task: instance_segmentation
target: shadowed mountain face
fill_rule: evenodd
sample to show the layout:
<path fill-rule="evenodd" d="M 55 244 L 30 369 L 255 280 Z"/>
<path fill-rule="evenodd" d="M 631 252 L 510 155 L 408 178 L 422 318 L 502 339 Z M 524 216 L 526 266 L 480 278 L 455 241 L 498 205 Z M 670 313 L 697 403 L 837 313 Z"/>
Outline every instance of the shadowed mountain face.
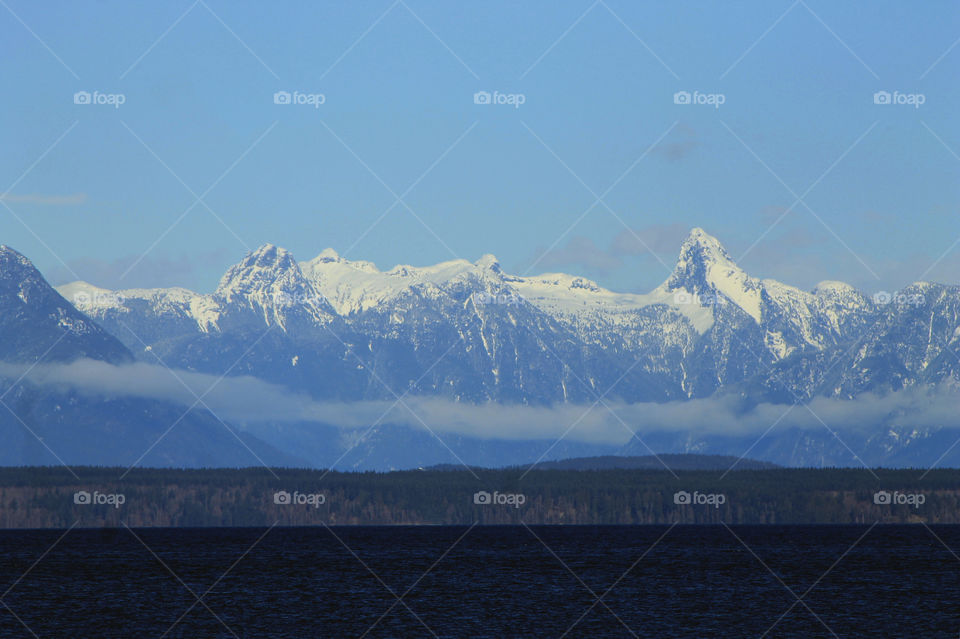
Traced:
<path fill-rule="evenodd" d="M 133 354 L 117 339 L 71 305 L 43 279 L 27 258 L 6 247 L 0 247 L 0 361 L 21 365 L 0 377 L 0 438 L 5 444 L 0 449 L 0 465 L 51 465 L 64 464 L 182 466 L 256 466 L 258 456 L 281 464 L 295 461 L 250 436 L 232 434 L 216 417 L 204 410 L 187 410 L 174 403 L 131 397 L 92 396 L 80 394 L 68 388 L 43 385 L 20 379 L 30 365 L 93 359 L 120 366 L 134 362 Z"/>
<path fill-rule="evenodd" d="M 181 288 L 108 291 L 80 281 L 59 287 L 60 297 L 22 256 L 5 248 L 0 271 L 3 361 L 33 362 L 60 338 L 47 361 L 66 361 L 86 357 L 119 364 L 135 360 L 218 376 L 249 375 L 320 401 L 394 400 L 402 395 L 441 398 L 460 405 L 550 406 L 603 403 L 684 403 L 705 398 L 735 397 L 744 412 L 762 403 L 787 405 L 823 397 L 847 399 L 908 389 L 956 387 L 960 362 L 953 352 L 960 341 L 960 287 L 918 282 L 896 295 L 870 297 L 841 282 L 822 282 L 812 292 L 751 276 L 739 268 L 717 239 L 695 228 L 682 244 L 674 271 L 661 285 L 645 295 L 613 293 L 584 278 L 555 272 L 523 278 L 505 273 L 493 255 L 423 267 L 398 266 L 383 272 L 370 262 L 346 260 L 330 249 L 303 263 L 281 248 L 266 244 L 229 269 L 213 294 L 199 294 Z M 363 437 L 336 424 L 260 422 L 244 423 L 247 430 L 316 466 L 341 462 L 355 468 L 407 467 L 455 461 L 499 465 L 535 461 L 553 441 L 518 436 L 509 441 L 475 433 L 437 438 L 425 430 L 381 423 Z M 869 463 L 933 463 L 958 424 L 949 419 L 917 426 L 893 410 L 850 438 Z M 678 432 L 665 422 L 660 430 L 623 446 L 569 442 L 547 452 L 548 458 L 652 452 L 742 454 L 756 439 L 755 434 Z M 860 461 L 827 430 L 815 432 L 785 425 L 751 455 L 782 464 L 856 464 Z M 193 439 L 153 452 L 163 464 L 245 457 L 257 463 L 229 428 L 207 412 L 192 411 L 172 432 L 186 431 L 189 420 L 199 420 Z M 122 431 L 129 440 L 135 431 L 148 441 L 161 409 L 142 410 L 143 421 Z M 73 398 L 87 415 L 116 405 L 86 396 Z M 39 411 L 36 423 L 54 423 L 55 410 Z M 135 458 L 139 442 L 115 453 Z"/>
<path fill-rule="evenodd" d="M 70 361 L 84 357 L 115 363 L 132 362 L 133 356 L 122 343 L 81 312 L 54 290 L 26 257 L 5 246 L 0 246 L 0 361 L 17 362 L 32 362 L 42 357 L 47 361 Z"/>

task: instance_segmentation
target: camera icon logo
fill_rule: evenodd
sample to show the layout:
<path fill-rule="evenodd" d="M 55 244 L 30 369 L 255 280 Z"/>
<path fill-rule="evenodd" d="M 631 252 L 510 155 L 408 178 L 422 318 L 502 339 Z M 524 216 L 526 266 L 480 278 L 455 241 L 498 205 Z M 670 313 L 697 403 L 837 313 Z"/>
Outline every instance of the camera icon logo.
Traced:
<path fill-rule="evenodd" d="M 91 494 L 87 491 L 79 491 L 74 493 L 73 499 L 75 504 L 87 505 L 91 503 Z"/>
<path fill-rule="evenodd" d="M 892 300 L 892 296 L 889 292 L 881 291 L 873 295 L 873 299 L 874 303 L 880 305 L 884 305 L 889 304 Z"/>
<path fill-rule="evenodd" d="M 473 97 L 474 103 L 480 105 L 484 105 L 491 104 L 492 97 L 490 93 L 486 91 L 480 91 L 475 93 Z"/>
<path fill-rule="evenodd" d="M 84 307 L 89 306 L 91 302 L 90 294 L 84 291 L 80 291 L 75 293 L 73 297 L 73 303 L 75 307 Z"/>
<path fill-rule="evenodd" d="M 891 504 L 891 494 L 887 491 L 879 491 L 874 494 L 873 500 L 875 504 L 880 505 L 887 505 Z"/>
<path fill-rule="evenodd" d="M 674 494 L 673 499 L 675 504 L 680 505 L 687 505 L 691 504 L 691 496 L 689 492 L 685 491 L 679 491 Z"/>
<path fill-rule="evenodd" d="M 674 303 L 680 305 L 687 305 L 693 303 L 693 298 L 691 294 L 685 291 L 677 291 L 674 295 Z"/>
<path fill-rule="evenodd" d="M 275 492 L 273 500 L 275 504 L 287 505 L 291 503 L 291 494 L 286 491 L 279 491 Z"/>
<path fill-rule="evenodd" d="M 290 93 L 286 91 L 276 91 L 273 96 L 273 100 L 275 104 L 282 105 L 291 104 L 291 100 L 292 98 Z"/>
<path fill-rule="evenodd" d="M 473 499 L 474 504 L 481 505 L 486 505 L 491 503 L 492 497 L 490 493 L 486 491 L 479 491 L 474 494 Z"/>
<path fill-rule="evenodd" d="M 273 302 L 276 306 L 287 307 L 292 306 L 295 302 L 294 296 L 289 293 L 285 291 L 279 291 L 274 295 Z"/>
<path fill-rule="evenodd" d="M 78 91 L 73 96 L 73 100 L 74 104 L 82 105 L 86 105 L 91 103 L 91 94 L 86 91 Z"/>
<path fill-rule="evenodd" d="M 679 91 L 673 94 L 673 99 L 674 103 L 680 105 L 686 105 L 691 103 L 691 94 L 686 91 Z"/>
<path fill-rule="evenodd" d="M 873 98 L 874 104 L 880 105 L 884 105 L 891 104 L 891 94 L 886 91 L 878 91 L 873 94 Z"/>

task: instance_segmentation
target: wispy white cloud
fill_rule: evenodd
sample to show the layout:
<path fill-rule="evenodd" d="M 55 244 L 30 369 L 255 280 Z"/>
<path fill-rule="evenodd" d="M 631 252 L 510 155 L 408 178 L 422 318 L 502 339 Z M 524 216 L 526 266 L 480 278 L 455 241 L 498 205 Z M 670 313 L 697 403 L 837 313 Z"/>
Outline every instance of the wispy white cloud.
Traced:
<path fill-rule="evenodd" d="M 63 195 L 39 194 L 24 194 L 0 193 L 0 200 L 12 203 L 21 203 L 51 206 L 65 206 L 80 205 L 87 201 L 88 197 L 86 193 L 79 193 Z"/>
<path fill-rule="evenodd" d="M 600 274 L 604 274 L 624 266 L 619 257 L 600 247 L 590 238 L 583 236 L 573 236 L 564 246 L 558 247 L 546 252 L 541 249 L 533 258 L 541 268 L 549 270 L 557 268 L 573 266 L 583 268 L 589 272 Z"/>
<path fill-rule="evenodd" d="M 421 430 L 425 423 L 431 430 L 485 439 L 522 440 L 553 440 L 562 436 L 571 441 L 612 444 L 625 444 L 633 433 L 682 432 L 703 435 L 745 436 L 763 433 L 775 423 L 778 429 L 800 429 L 849 431 L 901 426 L 915 428 L 960 427 L 957 392 L 946 388 L 913 388 L 882 395 L 866 394 L 854 399 L 814 398 L 808 405 L 811 410 L 789 409 L 788 405 L 768 403 L 745 405 L 740 397 L 724 396 L 664 403 L 610 404 L 610 410 L 601 405 L 562 404 L 551 406 L 464 403 L 436 397 L 407 397 L 401 404 L 389 401 L 323 402 L 247 375 L 220 379 L 216 376 L 177 370 L 175 375 L 163 367 L 142 363 L 117 366 L 89 359 L 67 364 L 38 365 L 28 372 L 23 364 L 0 363 L 0 376 L 15 379 L 25 374 L 28 383 L 102 397 L 133 396 L 165 400 L 191 407 L 200 394 L 207 406 L 221 418 L 241 425 L 262 422 L 316 422 L 349 429 L 364 429 L 375 423 L 402 425 Z"/>

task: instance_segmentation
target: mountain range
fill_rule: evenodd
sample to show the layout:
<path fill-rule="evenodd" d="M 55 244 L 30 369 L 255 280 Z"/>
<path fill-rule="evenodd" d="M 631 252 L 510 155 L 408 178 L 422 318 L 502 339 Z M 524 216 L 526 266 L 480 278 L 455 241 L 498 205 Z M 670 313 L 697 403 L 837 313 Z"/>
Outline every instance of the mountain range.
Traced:
<path fill-rule="evenodd" d="M 149 463 L 192 466 L 200 454 L 227 466 L 255 450 L 275 463 L 383 469 L 461 462 L 486 466 L 605 454 L 702 453 L 751 457 L 785 465 L 920 465 L 960 463 L 960 451 L 950 446 L 960 435 L 954 397 L 960 377 L 960 287 L 919 281 L 894 294 L 861 292 L 842 282 L 826 281 L 809 291 L 744 273 L 717 239 L 696 227 L 683 242 L 671 276 L 648 294 L 615 293 L 584 277 L 557 273 L 518 276 L 506 273 L 493 255 L 423 267 L 400 265 L 384 272 L 370 262 L 345 259 L 329 248 L 304 263 L 276 245 L 264 245 L 227 270 L 213 293 L 197 293 L 181 288 L 107 290 L 82 281 L 51 288 L 26 258 L 5 246 L 0 253 L 0 361 L 9 362 L 69 362 L 87 358 L 119 366 L 138 362 L 201 375 L 253 378 L 309 402 L 343 407 L 432 400 L 465 410 L 494 406 L 519 410 L 497 427 L 458 429 L 447 423 L 389 417 L 359 429 L 328 419 L 221 418 L 202 404 L 193 406 L 173 432 L 198 439 L 187 446 L 164 437 L 166 456 Z M 525 431 L 527 412 L 579 406 L 617 413 L 627 438 L 617 442 L 571 434 L 555 446 L 556 435 Z M 49 389 L 31 378 L 12 387 L 11 396 L 35 392 L 41 404 L 62 405 L 63 392 L 76 399 L 75 423 L 120 409 L 71 389 Z M 155 402 L 127 423 L 124 438 L 156 432 L 151 410 L 178 412 L 172 399 L 110 398 L 110 402 Z M 759 416 L 790 412 L 781 422 Z"/>
<path fill-rule="evenodd" d="M 294 456 L 283 454 L 246 433 L 238 432 L 206 411 L 187 411 L 174 403 L 136 396 L 89 395 L 63 384 L 39 384 L 27 375 L 37 367 L 89 360 L 120 367 L 128 366 L 136 360 L 131 350 L 64 299 L 44 279 L 28 259 L 6 246 L 0 246 L 0 381 L 0 431 L 4 445 L 0 450 L 1 465 L 134 465 L 169 466 L 246 465 L 253 454 L 278 465 L 298 463 Z"/>

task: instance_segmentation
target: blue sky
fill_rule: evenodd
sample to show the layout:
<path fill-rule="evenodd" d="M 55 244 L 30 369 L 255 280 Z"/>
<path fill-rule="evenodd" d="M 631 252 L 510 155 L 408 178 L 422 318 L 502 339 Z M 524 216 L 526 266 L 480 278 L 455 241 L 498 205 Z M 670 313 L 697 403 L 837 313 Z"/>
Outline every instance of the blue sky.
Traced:
<path fill-rule="evenodd" d="M 955 115 L 960 105 L 960 14 L 953 3 L 844 2 L 638 3 L 623 0 L 459 3 L 428 1 L 231 3 L 214 0 L 143 4 L 7 1 L 0 9 L 0 79 L 7 90 L 1 103 L 0 240 L 26 254 L 56 283 L 80 277 L 105 286 L 182 285 L 206 292 L 249 249 L 270 241 L 306 260 L 327 248 L 386 267 L 495 253 L 512 272 L 560 270 L 587 275 L 616 290 L 646 290 L 663 280 L 687 229 L 698 225 L 719 238 L 750 273 L 808 287 L 823 279 L 842 279 L 870 291 L 893 289 L 918 278 L 960 282 L 960 126 Z M 276 91 L 324 95 L 323 105 L 273 103 Z M 73 103 L 78 91 L 122 95 L 123 105 Z M 478 91 L 522 96 L 523 105 L 473 103 Z M 722 96 L 723 105 L 674 103 L 677 91 Z M 908 102 L 922 95 L 923 104 L 874 104 L 874 93 L 883 90 Z"/>

